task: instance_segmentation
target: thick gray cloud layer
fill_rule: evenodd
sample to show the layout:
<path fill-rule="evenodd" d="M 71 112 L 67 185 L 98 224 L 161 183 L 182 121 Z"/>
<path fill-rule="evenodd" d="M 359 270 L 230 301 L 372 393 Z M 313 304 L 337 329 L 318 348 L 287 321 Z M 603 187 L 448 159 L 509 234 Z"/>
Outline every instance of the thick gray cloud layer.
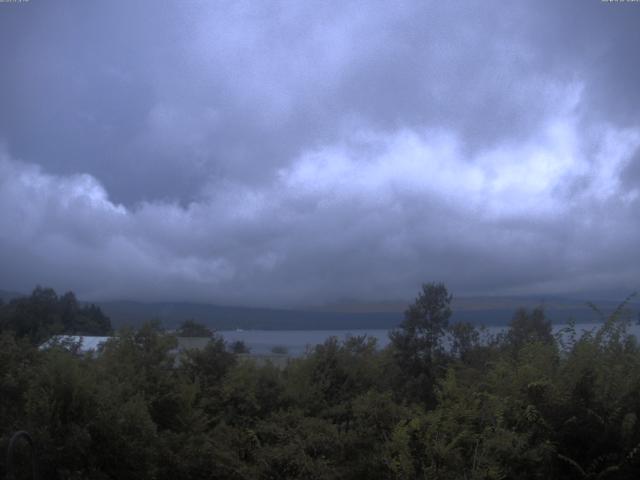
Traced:
<path fill-rule="evenodd" d="M 640 3 L 595 1 L 513 2 L 161 2 L 31 2 L 0 4 L 0 140 L 0 287 L 25 290 L 39 282 L 94 298 L 189 299 L 227 303 L 288 305 L 318 303 L 343 298 L 380 300 L 410 297 L 422 280 L 445 280 L 456 293 L 561 293 L 634 290 L 640 282 L 640 222 L 640 55 Z"/>

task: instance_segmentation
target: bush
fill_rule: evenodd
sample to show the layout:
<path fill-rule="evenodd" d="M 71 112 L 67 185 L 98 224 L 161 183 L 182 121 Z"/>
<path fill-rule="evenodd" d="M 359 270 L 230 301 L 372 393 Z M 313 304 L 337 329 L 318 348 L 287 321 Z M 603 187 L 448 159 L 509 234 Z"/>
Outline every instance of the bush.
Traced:
<path fill-rule="evenodd" d="M 288 354 L 288 348 L 284 346 L 274 346 L 273 348 L 272 346 L 271 353 L 274 354 L 280 355 L 284 355 Z"/>

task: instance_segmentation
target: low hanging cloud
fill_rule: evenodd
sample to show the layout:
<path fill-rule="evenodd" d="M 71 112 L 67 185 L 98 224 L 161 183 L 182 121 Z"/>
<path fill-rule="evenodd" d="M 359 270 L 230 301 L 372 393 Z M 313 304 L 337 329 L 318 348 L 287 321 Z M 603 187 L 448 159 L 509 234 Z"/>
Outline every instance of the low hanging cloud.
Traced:
<path fill-rule="evenodd" d="M 0 5 L 0 55 L 6 68 L 0 80 L 0 252 L 0 288 L 27 291 L 37 283 L 76 291 L 81 297 L 184 300 L 263 305 L 308 305 L 347 299 L 367 301 L 410 299 L 422 281 L 444 280 L 456 294 L 535 294 L 590 292 L 623 295 L 638 288 L 640 158 L 639 81 L 640 8 L 632 2 L 563 2 L 507 3 L 494 0 L 455 2 L 247 2 L 166 1 L 160 9 L 153 1 L 61 2 Z"/>
<path fill-rule="evenodd" d="M 185 206 L 168 202 L 142 202 L 128 207 L 111 201 L 105 188 L 91 175 L 50 175 L 41 168 L 3 156 L 0 165 L 1 232 L 4 282 L 14 281 L 25 289 L 36 277 L 55 285 L 71 285 L 88 298 L 167 298 L 269 305 L 324 303 L 347 295 L 360 300 L 405 298 L 424 280 L 443 279 L 456 291 L 467 293 L 563 293 L 602 288 L 631 289 L 640 272 L 633 259 L 640 235 L 633 221 L 640 203 L 638 186 L 626 187 L 623 176 L 640 148 L 640 131 L 603 124 L 587 145 L 582 137 L 578 94 L 521 144 L 503 143 L 468 158 L 458 133 L 442 129 L 401 129 L 392 133 L 367 130 L 355 132 L 341 143 L 322 146 L 299 155 L 289 166 L 279 169 L 272 181 L 260 187 L 234 182 L 210 183 L 198 199 Z"/>

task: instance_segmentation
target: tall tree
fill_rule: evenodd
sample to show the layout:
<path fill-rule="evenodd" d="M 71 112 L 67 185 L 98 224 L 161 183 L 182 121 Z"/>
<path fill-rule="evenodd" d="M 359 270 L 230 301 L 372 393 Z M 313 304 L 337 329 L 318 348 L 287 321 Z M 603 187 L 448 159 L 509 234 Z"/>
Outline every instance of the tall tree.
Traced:
<path fill-rule="evenodd" d="M 551 321 L 547 319 L 543 307 L 536 307 L 530 312 L 523 308 L 518 309 L 515 313 L 511 321 L 505 338 L 507 345 L 511 347 L 516 351 L 529 343 L 538 342 L 546 344 L 550 344 L 554 342 L 554 338 L 552 332 L 552 326 Z"/>
<path fill-rule="evenodd" d="M 442 338 L 447 328 L 452 312 L 450 308 L 452 297 L 443 283 L 428 283 L 422 285 L 422 289 L 415 301 L 405 312 L 405 318 L 398 329 L 391 331 L 390 336 L 394 357 L 402 373 L 405 392 L 410 398 L 423 401 L 429 404 L 434 401 L 433 390 L 435 379 L 435 363 L 438 357 L 442 352 Z"/>
<path fill-rule="evenodd" d="M 191 319 L 183 321 L 176 331 L 176 335 L 180 337 L 213 337 L 213 332 L 209 328 L 202 324 Z"/>

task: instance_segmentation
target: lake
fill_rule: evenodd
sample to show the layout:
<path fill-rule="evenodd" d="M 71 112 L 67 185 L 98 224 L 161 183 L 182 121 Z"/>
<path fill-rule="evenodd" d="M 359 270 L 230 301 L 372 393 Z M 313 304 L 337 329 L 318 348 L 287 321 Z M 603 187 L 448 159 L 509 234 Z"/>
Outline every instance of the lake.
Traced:
<path fill-rule="evenodd" d="M 269 354 L 274 347 L 285 347 L 290 356 L 299 356 L 304 354 L 308 347 L 323 343 L 330 337 L 335 336 L 341 341 L 351 336 L 361 336 L 366 335 L 377 339 L 377 344 L 381 349 L 389 344 L 388 329 L 355 329 L 353 330 L 233 330 L 217 332 L 228 342 L 243 341 L 250 349 L 252 354 Z M 578 323 L 576 329 L 578 333 L 593 330 L 602 325 L 601 323 Z M 486 334 L 493 335 L 504 331 L 507 327 L 493 326 L 485 328 Z M 631 333 L 640 339 L 640 325 L 634 324 L 629 328 Z M 553 326 L 554 333 L 566 327 L 566 324 L 558 324 Z"/>

